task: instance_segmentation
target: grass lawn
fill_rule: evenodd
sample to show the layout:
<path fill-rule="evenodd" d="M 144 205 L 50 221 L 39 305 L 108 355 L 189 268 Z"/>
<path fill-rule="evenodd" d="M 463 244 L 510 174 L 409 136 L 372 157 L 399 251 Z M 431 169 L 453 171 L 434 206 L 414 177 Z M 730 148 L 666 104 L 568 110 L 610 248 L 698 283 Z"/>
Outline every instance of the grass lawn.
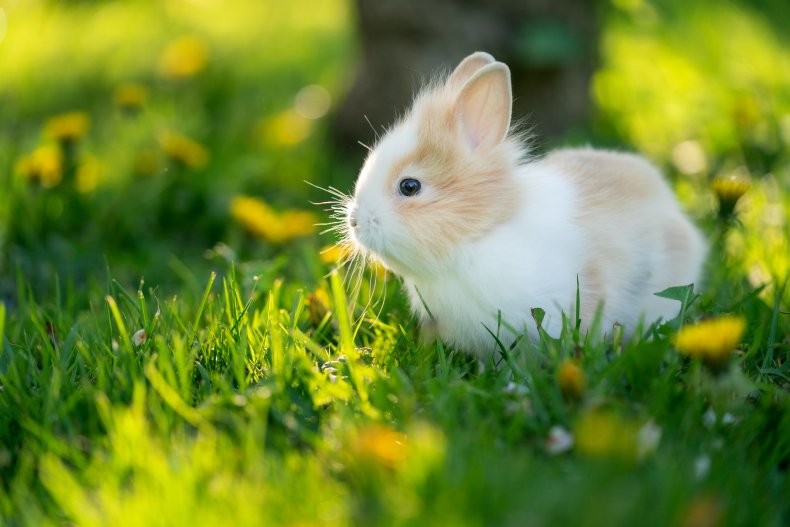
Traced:
<path fill-rule="evenodd" d="M 626 343 L 612 327 L 604 337 L 583 334 L 571 319 L 558 339 L 542 334 L 481 362 L 444 346 L 421 344 L 396 278 L 380 269 L 368 269 L 355 296 L 354 278 L 322 249 L 335 241 L 314 231 L 325 212 L 309 203 L 326 198 L 303 180 L 349 190 L 358 167 L 329 148 L 327 116 L 349 82 L 355 52 L 352 7 L 343 1 L 56 2 L 29 1 L 2 8 L 0 19 L 0 525 L 247 525 L 780 526 L 790 524 L 790 286 L 790 49 L 775 20 L 787 8 L 767 1 L 761 11 L 742 3 L 617 1 L 608 6 L 601 41 L 601 64 L 590 86 L 597 115 L 566 140 L 641 150 L 666 171 L 682 203 L 710 238 L 711 251 L 704 284 L 667 291 L 684 309 L 677 319 L 643 327 Z"/>

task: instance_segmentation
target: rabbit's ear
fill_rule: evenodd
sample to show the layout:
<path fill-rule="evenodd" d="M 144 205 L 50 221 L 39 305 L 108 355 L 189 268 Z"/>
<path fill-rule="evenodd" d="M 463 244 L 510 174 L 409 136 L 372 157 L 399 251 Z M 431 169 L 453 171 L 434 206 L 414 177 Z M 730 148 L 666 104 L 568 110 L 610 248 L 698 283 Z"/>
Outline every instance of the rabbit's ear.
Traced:
<path fill-rule="evenodd" d="M 447 80 L 447 86 L 453 89 L 460 89 L 472 76 L 476 72 L 484 66 L 495 62 L 494 57 L 488 53 L 479 51 L 469 55 L 460 62 Z"/>
<path fill-rule="evenodd" d="M 484 66 L 474 73 L 470 79 L 463 85 L 455 104 L 455 114 L 463 136 L 472 151 L 482 148 L 490 148 L 502 142 L 506 136 L 510 125 L 512 106 L 512 98 L 510 72 L 505 64 L 495 62 Z"/>

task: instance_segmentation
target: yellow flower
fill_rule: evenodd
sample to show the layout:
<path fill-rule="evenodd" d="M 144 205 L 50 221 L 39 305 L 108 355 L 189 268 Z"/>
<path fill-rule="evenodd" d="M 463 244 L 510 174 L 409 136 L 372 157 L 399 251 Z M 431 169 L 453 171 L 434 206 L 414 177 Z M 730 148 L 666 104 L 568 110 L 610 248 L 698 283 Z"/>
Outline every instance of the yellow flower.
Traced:
<path fill-rule="evenodd" d="M 582 415 L 577 422 L 574 431 L 576 449 L 581 454 L 596 457 L 602 456 L 619 458 L 625 460 L 635 460 L 638 456 L 638 427 L 632 422 L 625 420 L 612 411 L 602 410 L 592 410 Z"/>
<path fill-rule="evenodd" d="M 735 347 L 739 344 L 746 327 L 745 321 L 742 317 L 730 316 L 724 316 L 717 319 L 706 320 L 694 325 L 684 327 L 674 338 L 674 344 L 679 352 L 693 358 L 700 358 L 709 366 L 713 368 L 721 367 L 726 363 Z"/>
<path fill-rule="evenodd" d="M 76 178 L 76 187 L 79 192 L 85 193 L 90 192 L 96 188 L 101 176 L 101 164 L 94 156 L 87 156 L 80 164 L 77 169 Z"/>
<path fill-rule="evenodd" d="M 728 216 L 732 213 L 737 202 L 751 187 L 749 180 L 744 177 L 735 175 L 721 177 L 717 177 L 712 181 L 711 186 L 719 201 L 720 207 L 719 211 L 722 216 Z"/>
<path fill-rule="evenodd" d="M 388 273 L 388 269 L 378 260 L 374 260 L 369 263 L 369 270 L 373 276 L 378 279 L 382 280 L 386 279 Z"/>
<path fill-rule="evenodd" d="M 306 236 L 313 233 L 318 219 L 316 215 L 308 211 L 294 210 L 284 211 L 280 216 L 279 228 L 285 233 L 287 238 Z"/>
<path fill-rule="evenodd" d="M 208 160 L 209 156 L 208 152 L 204 146 L 185 136 L 172 132 L 166 132 L 160 138 L 160 145 L 169 158 L 178 163 L 184 166 L 192 168 L 199 168 L 205 166 Z"/>
<path fill-rule="evenodd" d="M 342 243 L 339 243 L 331 246 L 326 246 L 320 250 L 319 257 L 322 263 L 327 264 L 341 264 L 347 259 L 351 252 L 349 247 Z"/>
<path fill-rule="evenodd" d="M 586 386 L 586 381 L 583 370 L 579 366 L 578 362 L 574 360 L 566 359 L 560 365 L 557 370 L 557 381 L 563 394 L 567 397 L 574 398 L 579 398 L 584 391 Z"/>
<path fill-rule="evenodd" d="M 181 79 L 191 77 L 205 68 L 208 60 L 208 48 L 204 42 L 194 37 L 182 37 L 170 43 L 161 54 L 158 67 L 160 74 L 167 79 Z"/>
<path fill-rule="evenodd" d="M 282 243 L 291 239 L 308 235 L 313 232 L 317 217 L 312 213 L 305 211 L 287 211 L 283 213 L 277 213 L 266 203 L 255 198 L 244 196 L 238 196 L 232 200 L 230 207 L 231 214 L 235 220 L 252 233 L 273 243 Z"/>
<path fill-rule="evenodd" d="M 292 146 L 298 144 L 308 137 L 311 131 L 312 126 L 311 121 L 303 116 L 294 109 L 289 109 L 261 122 L 260 127 L 261 134 L 265 142 L 272 143 L 279 146 Z"/>
<path fill-rule="evenodd" d="M 114 98 L 115 102 L 121 109 L 129 111 L 136 110 L 142 107 L 148 99 L 148 90 L 143 86 L 139 84 L 124 84 L 117 87 L 114 93 Z"/>
<path fill-rule="evenodd" d="M 307 308 L 308 316 L 312 326 L 318 326 L 324 318 L 329 310 L 329 296 L 325 289 L 319 288 L 306 296 L 305 303 Z"/>
<path fill-rule="evenodd" d="M 16 165 L 16 172 L 32 181 L 39 181 L 43 187 L 50 188 L 56 186 L 61 182 L 63 174 L 63 162 L 61 149 L 56 144 L 48 144 L 36 148 L 31 154 L 20 159 Z"/>
<path fill-rule="evenodd" d="M 408 449 L 407 439 L 405 435 L 385 425 L 369 425 L 360 430 L 352 443 L 352 453 L 363 460 L 389 468 L 394 468 L 407 457 Z"/>
<path fill-rule="evenodd" d="M 44 135 L 48 138 L 54 139 L 63 142 L 72 142 L 78 140 L 86 134 L 90 126 L 90 121 L 87 115 L 82 112 L 70 112 L 50 118 L 45 124 L 44 129 Z"/>

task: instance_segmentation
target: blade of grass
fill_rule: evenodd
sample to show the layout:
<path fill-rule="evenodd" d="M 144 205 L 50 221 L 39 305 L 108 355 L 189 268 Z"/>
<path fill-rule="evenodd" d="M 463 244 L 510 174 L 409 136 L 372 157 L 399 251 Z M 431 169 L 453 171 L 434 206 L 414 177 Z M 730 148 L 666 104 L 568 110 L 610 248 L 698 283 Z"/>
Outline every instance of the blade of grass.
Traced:
<path fill-rule="evenodd" d="M 194 319 L 190 341 L 194 341 L 197 335 L 198 328 L 201 318 L 209 297 L 214 283 L 216 278 L 216 272 L 211 272 L 208 283 L 205 289 L 200 303 Z"/>
<path fill-rule="evenodd" d="M 207 431 L 211 429 L 209 425 L 194 407 L 188 406 L 175 390 L 169 385 L 161 374 L 156 368 L 152 360 L 145 367 L 145 376 L 150 381 L 152 386 L 167 405 L 186 421 L 196 427 L 202 430 Z"/>
<path fill-rule="evenodd" d="M 117 328 L 120 338 L 122 341 L 121 345 L 125 351 L 129 354 L 130 357 L 134 355 L 131 339 L 123 321 L 122 317 L 115 300 L 113 297 L 108 295 L 105 299 L 109 306 L 110 312 Z"/>
<path fill-rule="evenodd" d="M 339 329 L 339 351 L 347 356 L 349 360 L 355 358 L 355 346 L 353 340 L 353 333 L 345 295 L 342 284 L 336 271 L 330 273 L 330 284 L 332 292 Z"/>
<path fill-rule="evenodd" d="M 3 348 L 4 336 L 5 320 L 6 308 L 4 303 L 0 301 L 0 354 L 2 354 Z"/>

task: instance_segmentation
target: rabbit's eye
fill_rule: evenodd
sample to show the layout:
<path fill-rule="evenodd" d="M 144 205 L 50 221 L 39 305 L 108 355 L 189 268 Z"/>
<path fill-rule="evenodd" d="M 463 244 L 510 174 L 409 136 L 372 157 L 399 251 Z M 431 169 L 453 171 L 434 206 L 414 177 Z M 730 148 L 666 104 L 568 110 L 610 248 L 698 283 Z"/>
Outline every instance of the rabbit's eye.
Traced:
<path fill-rule="evenodd" d="M 399 184 L 399 190 L 402 196 L 409 197 L 418 194 L 421 188 L 421 184 L 418 180 L 410 178 L 406 178 L 401 180 Z"/>

